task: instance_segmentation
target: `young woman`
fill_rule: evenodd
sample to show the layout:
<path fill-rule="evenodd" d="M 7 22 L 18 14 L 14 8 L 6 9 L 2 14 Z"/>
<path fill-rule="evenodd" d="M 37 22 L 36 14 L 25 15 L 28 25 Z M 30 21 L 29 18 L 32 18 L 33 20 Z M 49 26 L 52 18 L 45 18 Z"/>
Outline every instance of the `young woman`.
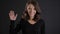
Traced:
<path fill-rule="evenodd" d="M 9 15 L 11 23 L 10 26 L 10 34 L 17 34 L 17 31 L 18 33 L 21 29 L 22 30 L 22 34 L 45 34 L 45 23 L 43 19 L 41 17 L 41 11 L 37 2 L 32 0 L 31 0 L 27 2 L 25 8 L 25 9 L 22 16 L 20 21 L 19 24 L 17 24 L 16 28 L 14 28 L 14 24 L 17 17 L 17 13 L 16 15 L 12 9 L 9 14 Z"/>

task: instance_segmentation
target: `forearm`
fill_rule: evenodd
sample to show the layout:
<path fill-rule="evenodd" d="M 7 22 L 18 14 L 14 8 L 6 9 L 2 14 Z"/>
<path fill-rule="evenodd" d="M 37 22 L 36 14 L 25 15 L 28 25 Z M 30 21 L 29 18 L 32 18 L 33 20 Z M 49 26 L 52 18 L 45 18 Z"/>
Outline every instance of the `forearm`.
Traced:
<path fill-rule="evenodd" d="M 15 25 L 14 26 L 15 21 L 11 21 L 10 30 L 10 34 L 17 34 L 17 32 L 19 32 L 22 26 L 20 25 L 22 25 L 20 20 L 19 24 L 16 25 L 16 27 L 14 27 Z"/>
<path fill-rule="evenodd" d="M 10 25 L 10 29 L 9 33 L 12 34 L 14 34 L 15 29 L 14 26 L 15 21 L 12 21 L 11 19 L 10 23 L 11 21 Z"/>

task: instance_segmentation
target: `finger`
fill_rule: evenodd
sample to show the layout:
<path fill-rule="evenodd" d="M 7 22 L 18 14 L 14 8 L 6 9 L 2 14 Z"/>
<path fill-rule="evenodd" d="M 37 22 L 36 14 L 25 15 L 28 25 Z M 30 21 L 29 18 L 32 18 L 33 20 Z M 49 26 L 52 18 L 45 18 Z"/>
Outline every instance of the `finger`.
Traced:
<path fill-rule="evenodd" d="M 10 12 L 9 15 L 10 17 Z"/>
<path fill-rule="evenodd" d="M 10 11 L 11 14 L 14 14 L 14 11 Z"/>
<path fill-rule="evenodd" d="M 9 13 L 9 16 L 13 16 L 15 14 Z"/>
<path fill-rule="evenodd" d="M 16 14 L 16 18 L 18 15 L 19 14 Z"/>
<path fill-rule="evenodd" d="M 9 15 L 10 13 L 10 15 L 14 15 L 14 11 L 10 11 Z"/>

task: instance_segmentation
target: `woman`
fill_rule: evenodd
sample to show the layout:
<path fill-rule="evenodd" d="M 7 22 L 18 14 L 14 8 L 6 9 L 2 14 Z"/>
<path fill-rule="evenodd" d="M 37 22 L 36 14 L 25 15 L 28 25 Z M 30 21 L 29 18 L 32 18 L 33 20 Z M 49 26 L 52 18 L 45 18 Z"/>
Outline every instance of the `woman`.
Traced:
<path fill-rule="evenodd" d="M 31 0 L 27 2 L 25 7 L 25 11 L 24 11 L 20 21 L 19 24 L 17 24 L 16 28 L 14 28 L 14 24 L 17 17 L 17 13 L 16 15 L 12 9 L 9 14 L 9 15 L 11 23 L 10 28 L 10 34 L 18 34 L 16 33 L 20 31 L 21 30 L 22 30 L 22 34 L 45 34 L 45 25 L 44 21 L 41 17 L 41 11 L 37 2 L 32 0 Z"/>

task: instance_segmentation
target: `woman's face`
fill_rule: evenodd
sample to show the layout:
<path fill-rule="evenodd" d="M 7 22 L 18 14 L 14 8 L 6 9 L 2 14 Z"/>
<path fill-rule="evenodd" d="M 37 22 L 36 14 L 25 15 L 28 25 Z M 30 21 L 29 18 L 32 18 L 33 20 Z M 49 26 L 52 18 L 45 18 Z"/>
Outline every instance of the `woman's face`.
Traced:
<path fill-rule="evenodd" d="M 35 17 L 33 16 L 37 13 L 36 12 L 35 8 L 33 4 L 29 4 L 27 7 L 27 10 L 30 17 Z"/>

